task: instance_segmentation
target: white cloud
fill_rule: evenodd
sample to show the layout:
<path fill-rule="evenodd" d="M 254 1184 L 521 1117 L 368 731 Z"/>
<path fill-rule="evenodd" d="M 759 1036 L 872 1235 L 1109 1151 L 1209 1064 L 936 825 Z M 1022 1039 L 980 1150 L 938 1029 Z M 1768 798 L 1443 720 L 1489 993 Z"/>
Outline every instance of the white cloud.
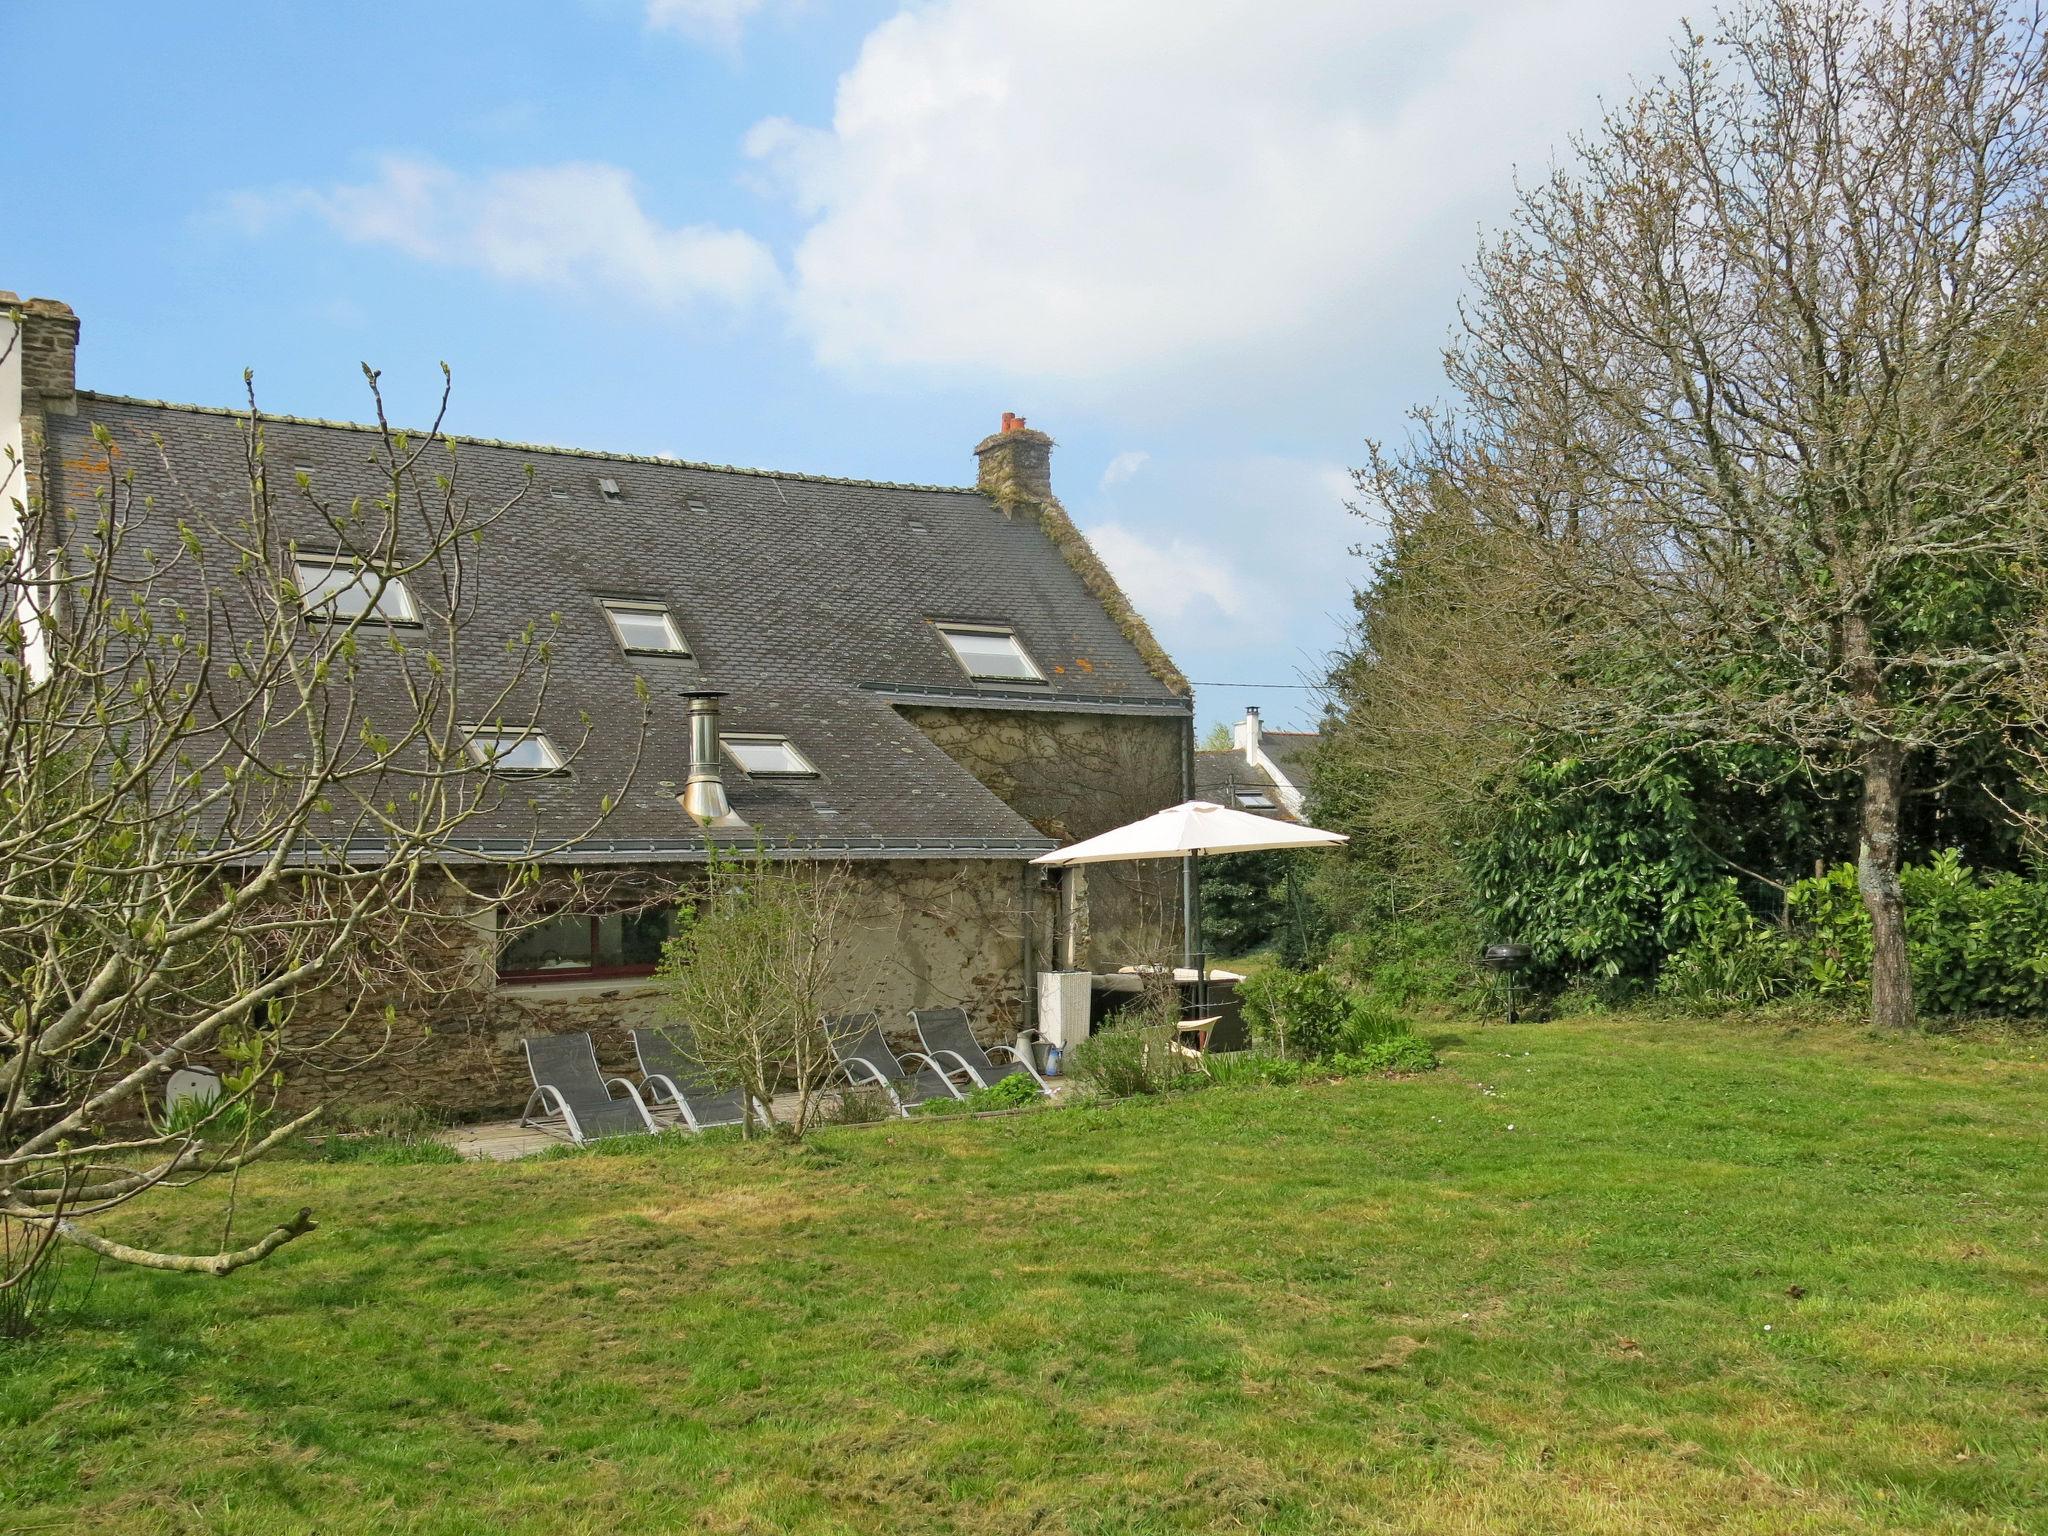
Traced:
<path fill-rule="evenodd" d="M 1099 482 L 1099 489 L 1105 492 L 1131 479 L 1150 459 L 1150 454 L 1144 450 L 1125 450 L 1115 455 L 1105 468 Z"/>
<path fill-rule="evenodd" d="M 1369 346 L 1376 320 L 1406 320 L 1419 276 L 1437 284 L 1469 255 L 1478 222 L 1498 214 L 1513 162 L 1543 163 L 1591 113 L 1591 78 L 1618 91 L 1630 66 L 1655 61 L 1681 7 L 1679 0 L 1452 0 L 1426 9 L 1390 0 L 1293 0 L 1281 7 L 1221 0 L 1038 0 L 1022 15 L 1012 0 L 944 0 L 900 13 L 874 30 L 840 83 L 829 128 L 766 120 L 745 144 L 812 221 L 795 250 L 795 316 L 830 363 L 1090 379 L 1173 370 L 1289 346 Z"/>
<path fill-rule="evenodd" d="M 1105 523 L 1086 530 L 1086 536 L 1136 607 L 1149 619 L 1175 623 L 1204 606 L 1230 619 L 1248 613 L 1252 601 L 1225 553 L 1171 534 L 1155 539 L 1118 523 Z"/>
<path fill-rule="evenodd" d="M 766 0 L 646 0 L 646 25 L 657 30 L 671 31 L 726 50 L 737 50 L 746 22 L 764 7 Z"/>
<path fill-rule="evenodd" d="M 571 162 L 468 176 L 430 160 L 394 156 L 383 161 L 377 178 L 368 183 L 241 194 L 230 202 L 232 211 L 253 228 L 293 215 L 312 214 L 349 241 L 390 247 L 423 261 L 473 270 L 507 282 L 621 296 L 655 309 L 673 309 L 707 301 L 739 306 L 775 294 L 782 280 L 769 248 L 749 233 L 704 225 L 665 225 L 646 210 L 630 172 L 603 163 Z"/>

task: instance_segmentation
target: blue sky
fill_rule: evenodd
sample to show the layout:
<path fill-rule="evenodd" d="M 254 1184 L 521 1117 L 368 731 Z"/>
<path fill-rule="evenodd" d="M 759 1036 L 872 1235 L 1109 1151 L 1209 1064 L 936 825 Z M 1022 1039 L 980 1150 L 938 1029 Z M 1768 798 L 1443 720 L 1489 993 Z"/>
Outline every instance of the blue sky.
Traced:
<path fill-rule="evenodd" d="M 1515 174 L 1540 170 L 1599 109 L 1660 63 L 1680 8 L 1660 0 L 1280 0 L 1264 7 L 1196 0 L 934 0 L 910 6 L 813 0 L 480 0 L 399 7 L 135 3 L 8 6 L 12 77 L 0 105 L 11 187 L 0 222 L 0 287 L 68 300 L 84 320 L 80 380 L 89 389 L 234 404 L 247 366 L 272 411 L 357 419 L 367 407 L 358 362 L 380 367 L 396 415 L 421 419 L 447 360 L 455 371 L 454 429 L 493 436 L 885 479 L 967 483 L 973 445 L 1011 408 L 1055 434 L 1059 492 L 1193 679 L 1204 724 L 1260 702 L 1271 725 L 1311 725 L 1316 702 L 1300 685 L 1337 643 L 1372 526 L 1344 511 L 1348 467 L 1440 388 L 1439 354 L 1478 232 L 1508 217 Z"/>

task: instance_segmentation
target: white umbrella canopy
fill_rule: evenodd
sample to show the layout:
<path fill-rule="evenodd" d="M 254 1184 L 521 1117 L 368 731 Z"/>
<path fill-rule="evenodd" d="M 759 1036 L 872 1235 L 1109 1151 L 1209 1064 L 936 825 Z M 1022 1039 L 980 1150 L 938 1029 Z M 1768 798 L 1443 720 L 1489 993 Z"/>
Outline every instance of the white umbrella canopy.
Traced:
<path fill-rule="evenodd" d="M 1190 801 L 1032 860 L 1035 865 L 1060 866 L 1154 858 L 1185 858 L 1202 854 L 1261 851 L 1301 847 L 1339 845 L 1349 840 L 1345 835 L 1255 815 L 1204 801 Z"/>

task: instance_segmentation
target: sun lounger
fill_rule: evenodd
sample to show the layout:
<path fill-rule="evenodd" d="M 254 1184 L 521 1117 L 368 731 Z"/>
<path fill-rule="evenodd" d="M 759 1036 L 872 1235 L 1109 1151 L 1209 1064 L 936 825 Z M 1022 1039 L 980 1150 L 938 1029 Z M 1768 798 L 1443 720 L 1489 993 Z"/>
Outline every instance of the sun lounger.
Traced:
<path fill-rule="evenodd" d="M 718 1089 L 709 1079 L 695 1049 L 695 1041 L 687 1026 L 671 1026 L 668 1030 L 634 1029 L 632 1035 L 643 1080 L 644 1098 L 652 1112 L 659 1113 L 665 1106 L 674 1109 L 676 1121 L 692 1131 L 745 1123 L 748 1096 L 743 1088 Z M 764 1124 L 770 1119 L 765 1106 L 754 1105 L 758 1120 Z"/>
<path fill-rule="evenodd" d="M 912 1010 L 912 1018 L 927 1056 L 950 1074 L 964 1072 L 974 1087 L 988 1087 L 1008 1076 L 1027 1074 L 1042 1093 L 1050 1095 L 1053 1091 L 1031 1063 L 1026 1052 L 1015 1045 L 998 1045 L 984 1049 L 975 1038 L 966 1011 L 956 1008 Z M 1000 1062 L 991 1059 L 993 1054 L 1006 1055 L 1008 1059 Z M 1026 1032 L 1019 1041 L 1029 1040 L 1034 1032 Z"/>
<path fill-rule="evenodd" d="M 947 1096 L 957 1099 L 965 1096 L 927 1056 L 907 1051 L 900 1060 L 885 1041 L 874 1013 L 846 1015 L 825 1024 L 835 1057 L 853 1086 L 880 1086 L 899 1113 L 908 1115 L 910 1108 L 931 1098 Z"/>
<path fill-rule="evenodd" d="M 603 1078 L 589 1033 L 577 1033 L 526 1038 L 524 1048 L 535 1087 L 519 1124 L 554 1131 L 551 1119 L 558 1116 L 566 1138 L 579 1145 L 604 1137 L 655 1132 L 657 1127 L 634 1084 L 623 1078 Z"/>

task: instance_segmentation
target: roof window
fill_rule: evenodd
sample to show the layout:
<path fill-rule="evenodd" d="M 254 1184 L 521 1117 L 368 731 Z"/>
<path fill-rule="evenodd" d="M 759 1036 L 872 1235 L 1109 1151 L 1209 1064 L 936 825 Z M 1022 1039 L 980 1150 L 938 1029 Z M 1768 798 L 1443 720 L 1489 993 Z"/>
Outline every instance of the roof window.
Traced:
<path fill-rule="evenodd" d="M 1261 791 L 1241 790 L 1236 795 L 1239 805 L 1249 810 L 1270 810 L 1275 808 L 1275 803 L 1269 795 Z"/>
<path fill-rule="evenodd" d="M 396 624 L 417 624 L 418 613 L 404 580 L 346 555 L 300 555 L 295 558 L 295 579 L 305 616 L 326 621 L 348 621 L 368 614 Z"/>
<path fill-rule="evenodd" d="M 1044 682 L 1044 675 L 1021 645 L 1012 628 L 997 626 L 940 623 L 937 627 L 959 663 L 971 679 L 978 681 Z"/>
<path fill-rule="evenodd" d="M 605 599 L 601 604 L 622 650 L 637 654 L 664 654 L 688 656 L 690 652 L 666 606 L 658 602 Z"/>
<path fill-rule="evenodd" d="M 613 477 L 600 477 L 596 483 L 600 492 L 608 501 L 617 499 L 622 495 L 620 485 Z"/>
<path fill-rule="evenodd" d="M 785 735 L 721 735 L 720 741 L 726 755 L 750 777 L 816 777 L 818 771 Z"/>
<path fill-rule="evenodd" d="M 540 731 L 517 731 L 478 727 L 470 729 L 467 745 L 473 760 L 494 773 L 530 776 L 562 774 L 566 771 L 561 757 L 548 737 Z"/>

